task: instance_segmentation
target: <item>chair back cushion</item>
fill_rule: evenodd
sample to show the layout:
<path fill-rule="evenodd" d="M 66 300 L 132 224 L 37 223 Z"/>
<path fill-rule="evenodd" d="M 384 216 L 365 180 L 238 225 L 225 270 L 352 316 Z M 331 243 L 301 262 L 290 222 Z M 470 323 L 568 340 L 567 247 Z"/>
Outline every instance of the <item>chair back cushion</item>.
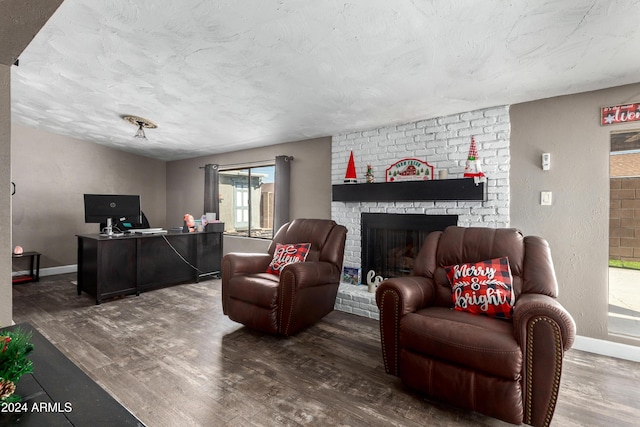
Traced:
<path fill-rule="evenodd" d="M 305 261 L 322 261 L 329 262 L 336 265 L 341 272 L 344 254 L 344 241 L 346 237 L 346 227 L 337 224 L 334 220 L 316 219 L 294 219 L 294 220 L 282 226 L 276 233 L 268 250 L 269 254 L 273 256 L 276 249 L 277 244 L 308 243 L 312 243 Z"/>
<path fill-rule="evenodd" d="M 524 292 L 543 293 L 553 297 L 557 296 L 557 284 L 547 243 L 543 239 L 533 236 L 525 236 L 516 228 L 490 228 L 449 226 L 444 231 L 429 233 L 417 257 L 414 267 L 414 275 L 420 275 L 432 278 L 436 284 L 436 304 L 442 306 L 451 306 L 452 297 L 451 286 L 444 267 L 467 263 L 474 263 L 507 256 L 513 279 L 513 287 L 516 297 Z"/>

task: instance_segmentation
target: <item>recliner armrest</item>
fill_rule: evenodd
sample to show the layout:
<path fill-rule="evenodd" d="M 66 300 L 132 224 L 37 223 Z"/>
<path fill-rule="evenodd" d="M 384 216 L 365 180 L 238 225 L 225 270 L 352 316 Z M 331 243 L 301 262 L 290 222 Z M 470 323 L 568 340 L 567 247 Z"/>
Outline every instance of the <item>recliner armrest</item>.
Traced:
<path fill-rule="evenodd" d="M 340 281 L 340 272 L 335 264 L 329 262 L 319 261 L 305 261 L 307 262 L 292 263 L 285 266 L 280 274 L 281 278 L 292 273 L 294 277 L 294 281 L 299 289 L 334 283 L 338 284 Z"/>
<path fill-rule="evenodd" d="M 548 319 L 558 325 L 562 340 L 562 346 L 564 351 L 569 350 L 573 344 L 575 338 L 576 330 L 575 322 L 568 312 L 555 298 L 540 294 L 522 294 L 518 298 L 514 307 L 513 316 L 514 330 L 517 341 L 522 345 L 526 337 L 532 321 L 542 318 Z"/>
<path fill-rule="evenodd" d="M 228 274 L 233 275 L 242 275 L 266 272 L 267 268 L 273 257 L 267 253 L 229 253 L 223 257 L 222 264 L 222 271 L 223 275 Z"/>
<path fill-rule="evenodd" d="M 398 297 L 398 314 L 401 316 L 416 311 L 421 308 L 431 305 L 435 300 L 435 288 L 433 280 L 422 276 L 407 276 L 387 279 L 380 284 L 376 291 L 376 302 L 380 310 L 384 295 L 393 292 Z"/>
<path fill-rule="evenodd" d="M 380 328 L 383 358 L 386 372 L 393 375 L 399 376 L 399 355 L 400 323 L 402 316 L 416 311 L 435 302 L 435 285 L 432 279 L 421 276 L 407 276 L 405 277 L 393 278 L 383 281 L 376 290 L 376 303 L 380 311 Z"/>
<path fill-rule="evenodd" d="M 278 329 L 281 334 L 288 336 L 315 323 L 315 322 L 334 309 L 335 299 L 340 281 L 340 271 L 338 266 L 330 262 L 318 261 L 292 263 L 287 265 L 280 271 L 280 278 L 278 290 Z"/>
<path fill-rule="evenodd" d="M 522 371 L 522 383 L 524 415 L 523 420 L 526 424 L 537 426 L 548 426 L 554 413 L 557 395 L 559 390 L 564 352 L 570 349 L 575 338 L 575 324 L 571 316 L 561 304 L 552 297 L 541 294 L 521 294 L 517 299 L 513 315 L 513 323 L 515 336 L 522 350 L 524 367 Z"/>

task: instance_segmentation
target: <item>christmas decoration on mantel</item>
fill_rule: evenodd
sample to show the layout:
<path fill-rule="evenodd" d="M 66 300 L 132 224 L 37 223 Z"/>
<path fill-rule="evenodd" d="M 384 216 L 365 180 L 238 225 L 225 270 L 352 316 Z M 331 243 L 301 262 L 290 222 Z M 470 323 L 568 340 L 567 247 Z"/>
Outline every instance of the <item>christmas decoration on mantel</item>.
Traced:
<path fill-rule="evenodd" d="M 373 183 L 374 181 L 374 175 L 372 166 L 369 163 L 367 166 L 367 170 L 365 176 L 367 184 L 368 183 Z"/>
<path fill-rule="evenodd" d="M 357 181 L 355 164 L 353 154 L 351 150 L 349 159 L 344 182 L 345 183 L 356 183 Z"/>
<path fill-rule="evenodd" d="M 486 175 L 482 172 L 476 145 L 474 137 L 472 135 L 470 147 L 463 177 L 466 178 L 473 178 L 476 185 L 482 182 L 486 182 Z"/>
<path fill-rule="evenodd" d="M 33 351 L 34 347 L 31 341 L 31 333 L 26 333 L 18 328 L 14 331 L 0 332 L 0 403 L 15 403 L 21 400 L 20 396 L 15 394 L 16 386 L 22 375 L 28 374 L 33 371 L 32 361 L 26 357 Z"/>
<path fill-rule="evenodd" d="M 434 167 L 425 161 L 413 158 L 405 158 L 393 163 L 390 167 L 386 169 L 386 182 L 411 181 L 415 181 L 432 180 L 434 173 Z"/>

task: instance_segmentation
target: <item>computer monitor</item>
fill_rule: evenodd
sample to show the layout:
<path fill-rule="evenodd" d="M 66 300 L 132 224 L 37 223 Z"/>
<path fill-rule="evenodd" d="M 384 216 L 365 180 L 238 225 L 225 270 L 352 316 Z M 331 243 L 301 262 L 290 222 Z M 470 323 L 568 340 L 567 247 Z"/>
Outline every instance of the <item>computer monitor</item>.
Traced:
<path fill-rule="evenodd" d="M 85 223 L 98 223 L 107 225 L 107 234 L 112 234 L 111 224 L 121 222 L 141 223 L 140 195 L 118 195 L 96 194 L 84 194 Z"/>

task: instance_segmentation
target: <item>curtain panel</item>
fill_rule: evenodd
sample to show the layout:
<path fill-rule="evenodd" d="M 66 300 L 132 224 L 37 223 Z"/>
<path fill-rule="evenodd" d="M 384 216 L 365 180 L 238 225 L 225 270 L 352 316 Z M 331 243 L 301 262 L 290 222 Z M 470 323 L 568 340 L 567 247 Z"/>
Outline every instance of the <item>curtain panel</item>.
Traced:
<path fill-rule="evenodd" d="M 290 207 L 290 185 L 292 156 L 283 156 L 276 156 L 275 163 L 275 179 L 274 212 L 274 235 L 281 226 L 290 221 L 289 215 Z"/>
<path fill-rule="evenodd" d="M 219 204 L 219 164 L 206 164 L 205 169 L 204 208 L 204 213 L 215 213 L 218 220 L 220 219 Z"/>

